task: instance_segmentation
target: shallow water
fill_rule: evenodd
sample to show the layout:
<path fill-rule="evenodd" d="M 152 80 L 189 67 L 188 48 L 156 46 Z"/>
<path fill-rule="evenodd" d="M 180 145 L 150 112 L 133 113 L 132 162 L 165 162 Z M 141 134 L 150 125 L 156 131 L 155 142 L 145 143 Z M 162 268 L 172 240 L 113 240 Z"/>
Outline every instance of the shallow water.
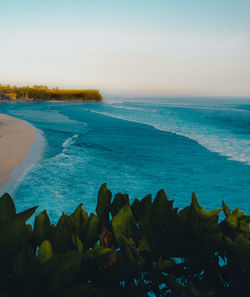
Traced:
<path fill-rule="evenodd" d="M 223 199 L 231 208 L 238 207 L 249 213 L 250 207 L 249 183 L 250 179 L 250 100 L 180 99 L 124 99 L 107 99 L 102 103 L 44 103 L 22 104 L 0 104 L 0 111 L 26 120 L 43 131 L 47 141 L 47 145 L 42 160 L 26 174 L 15 191 L 14 195 L 18 211 L 34 205 L 39 205 L 39 212 L 46 207 L 54 221 L 65 209 L 69 214 L 81 201 L 90 212 L 95 210 L 97 193 L 100 185 L 106 181 L 113 194 L 121 191 L 128 193 L 132 199 L 151 193 L 154 195 L 162 188 L 166 189 L 169 199 L 175 199 L 175 205 L 180 208 L 190 203 L 191 195 L 194 190 L 205 209 L 219 208 Z"/>

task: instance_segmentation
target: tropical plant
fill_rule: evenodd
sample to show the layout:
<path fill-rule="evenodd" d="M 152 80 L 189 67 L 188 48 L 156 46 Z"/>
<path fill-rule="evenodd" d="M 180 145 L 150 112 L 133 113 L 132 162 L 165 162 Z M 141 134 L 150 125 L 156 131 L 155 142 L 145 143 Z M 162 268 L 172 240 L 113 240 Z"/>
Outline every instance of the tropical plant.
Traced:
<path fill-rule="evenodd" d="M 95 297 L 140 296 L 192 296 L 196 297 L 203 296 L 248 296 L 250 289 L 250 233 L 249 227 L 250 217 L 237 209 L 231 212 L 224 202 L 222 209 L 211 210 L 207 212 L 201 206 L 193 193 L 191 205 L 181 210 L 174 208 L 173 200 L 169 200 L 162 189 L 153 200 L 150 194 L 141 200 L 135 199 L 131 205 L 128 195 L 119 193 L 112 199 L 112 195 L 104 183 L 99 190 L 96 213 L 88 215 L 81 203 L 71 215 L 63 213 L 56 225 L 52 224 L 46 210 L 37 215 L 33 227 L 25 222 L 35 213 L 36 206 L 18 214 L 12 199 L 7 193 L 0 198 L 0 296 L 44 297 L 53 296 L 70 297 L 91 296 Z M 219 213 L 223 210 L 225 218 L 219 220 Z"/>

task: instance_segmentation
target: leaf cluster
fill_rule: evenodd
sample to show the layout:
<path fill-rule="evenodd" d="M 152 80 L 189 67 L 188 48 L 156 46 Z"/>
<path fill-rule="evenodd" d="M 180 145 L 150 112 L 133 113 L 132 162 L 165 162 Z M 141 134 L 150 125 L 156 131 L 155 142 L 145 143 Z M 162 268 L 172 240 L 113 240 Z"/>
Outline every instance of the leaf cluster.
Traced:
<path fill-rule="evenodd" d="M 200 205 L 195 194 L 193 194 L 191 205 L 181 210 L 175 209 L 173 200 L 169 200 L 163 190 L 159 191 L 154 200 L 149 194 L 140 200 L 136 198 L 131 205 L 128 195 L 119 193 L 112 199 L 112 194 L 107 188 L 104 183 L 99 190 L 96 212 L 89 215 L 80 204 L 70 216 L 63 212 L 56 225 L 52 224 L 45 209 L 35 217 L 34 227 L 25 223 L 35 211 L 36 206 L 18 214 L 12 199 L 8 194 L 3 195 L 0 200 L 0 296 L 12 297 L 17 296 L 29 297 L 34 296 L 42 297 L 49 296 L 73 297 L 88 296 L 98 297 L 135 296 L 195 296 L 247 296 L 250 290 L 250 233 L 249 227 L 250 217 L 237 209 L 231 211 L 223 201 L 222 208 L 206 212 Z M 220 222 L 219 213 L 223 211 L 225 217 Z"/>

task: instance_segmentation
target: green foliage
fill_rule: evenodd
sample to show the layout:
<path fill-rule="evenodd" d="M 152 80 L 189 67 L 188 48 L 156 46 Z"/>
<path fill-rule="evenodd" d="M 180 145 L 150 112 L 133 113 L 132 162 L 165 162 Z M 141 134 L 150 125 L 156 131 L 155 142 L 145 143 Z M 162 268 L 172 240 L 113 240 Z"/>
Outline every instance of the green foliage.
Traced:
<path fill-rule="evenodd" d="M 89 100 L 100 101 L 102 100 L 102 96 L 98 90 L 61 90 L 57 88 L 50 89 L 46 86 L 40 85 L 35 85 L 32 87 L 10 87 L 10 85 L 0 85 L 0 97 L 6 98 L 14 96 L 15 100 L 17 99 L 32 100 L 42 100 L 40 101 L 47 100 L 78 100 L 85 101 Z"/>
<path fill-rule="evenodd" d="M 248 296 L 250 289 L 250 217 L 238 209 L 231 211 L 223 201 L 222 209 L 206 211 L 201 207 L 195 194 L 193 192 L 191 205 L 179 211 L 167 197 L 163 190 L 159 191 L 154 200 L 149 194 L 141 200 L 137 199 L 130 205 L 128 195 L 119 193 L 112 199 L 112 193 L 107 189 L 107 185 L 103 184 L 99 191 L 96 211 L 97 215 L 87 213 L 80 204 L 70 216 L 63 212 L 56 225 L 52 225 L 46 210 L 35 216 L 34 228 L 25 222 L 35 213 L 36 206 L 18 214 L 12 199 L 8 194 L 3 195 L 0 200 L 0 296 L 46 297 L 51 296 L 73 297 L 88 296 L 96 297 L 137 296 L 161 296 L 200 297 Z"/>

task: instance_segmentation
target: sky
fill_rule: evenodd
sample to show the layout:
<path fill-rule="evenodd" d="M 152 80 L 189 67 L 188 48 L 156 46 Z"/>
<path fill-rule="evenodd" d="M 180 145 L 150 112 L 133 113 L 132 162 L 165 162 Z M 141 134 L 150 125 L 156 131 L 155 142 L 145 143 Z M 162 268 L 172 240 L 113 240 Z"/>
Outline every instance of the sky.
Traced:
<path fill-rule="evenodd" d="M 15 85 L 27 85 L 42 84 L 51 87 L 84 89 L 99 88 L 104 95 L 177 96 L 228 96 L 233 97 L 250 96 L 250 0 L 128 0 L 124 1 L 112 0 L 31 0 L 0 0 L 0 83 Z"/>

